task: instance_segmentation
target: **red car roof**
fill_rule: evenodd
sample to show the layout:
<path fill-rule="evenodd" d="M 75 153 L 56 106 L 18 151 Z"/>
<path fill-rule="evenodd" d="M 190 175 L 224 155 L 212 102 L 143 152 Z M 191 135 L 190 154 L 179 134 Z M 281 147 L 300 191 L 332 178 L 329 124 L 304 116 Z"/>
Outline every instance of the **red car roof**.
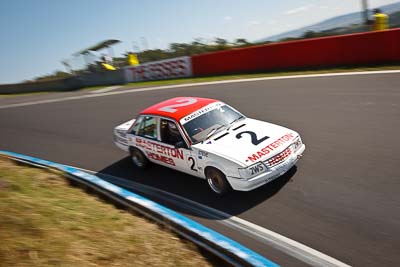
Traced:
<path fill-rule="evenodd" d="M 169 99 L 156 104 L 145 109 L 139 114 L 149 114 L 167 117 L 171 118 L 179 122 L 182 118 L 194 112 L 199 109 L 208 105 L 215 102 L 219 102 L 218 100 L 206 98 L 192 97 L 178 97 Z"/>

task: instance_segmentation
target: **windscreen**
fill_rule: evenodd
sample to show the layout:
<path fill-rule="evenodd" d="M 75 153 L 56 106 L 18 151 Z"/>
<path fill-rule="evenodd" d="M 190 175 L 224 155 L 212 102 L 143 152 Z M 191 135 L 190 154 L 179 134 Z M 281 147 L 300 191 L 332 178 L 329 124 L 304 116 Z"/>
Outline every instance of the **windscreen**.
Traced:
<path fill-rule="evenodd" d="M 217 132 L 224 129 L 229 127 L 231 123 L 245 117 L 244 116 L 227 105 L 222 105 L 203 114 L 191 120 L 183 125 L 184 128 L 189 136 L 191 140 L 194 144 L 203 141 Z"/>

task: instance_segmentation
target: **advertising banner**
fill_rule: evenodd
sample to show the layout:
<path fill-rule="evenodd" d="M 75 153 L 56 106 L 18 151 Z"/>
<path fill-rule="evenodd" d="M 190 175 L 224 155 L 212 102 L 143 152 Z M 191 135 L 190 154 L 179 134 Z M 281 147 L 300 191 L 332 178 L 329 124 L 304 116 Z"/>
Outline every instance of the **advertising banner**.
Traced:
<path fill-rule="evenodd" d="M 152 80 L 171 79 L 175 78 L 188 77 L 192 76 L 191 58 L 186 56 L 184 57 L 174 58 L 160 61 L 156 61 L 142 64 L 137 66 L 130 66 L 125 68 L 125 76 L 127 82 L 132 82 Z"/>

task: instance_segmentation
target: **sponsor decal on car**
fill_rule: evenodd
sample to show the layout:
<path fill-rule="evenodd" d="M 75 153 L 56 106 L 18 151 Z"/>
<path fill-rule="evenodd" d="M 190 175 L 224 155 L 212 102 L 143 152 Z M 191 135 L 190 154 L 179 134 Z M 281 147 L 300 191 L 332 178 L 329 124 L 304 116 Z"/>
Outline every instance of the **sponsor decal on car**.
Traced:
<path fill-rule="evenodd" d="M 182 124 L 186 123 L 202 115 L 203 114 L 208 112 L 214 109 L 222 106 L 223 104 L 220 102 L 215 102 L 217 103 L 212 103 L 208 105 L 203 108 L 198 110 L 183 118 L 181 121 Z"/>
<path fill-rule="evenodd" d="M 183 152 L 178 149 L 162 145 L 145 139 L 137 138 L 136 139 L 136 146 L 143 148 L 143 149 L 167 156 L 184 160 Z"/>
<path fill-rule="evenodd" d="M 293 133 L 289 133 L 287 134 L 286 134 L 275 141 L 266 146 L 255 153 L 247 157 L 247 161 L 255 162 L 268 154 L 276 149 L 282 145 L 287 143 L 292 139 L 295 137 Z"/>
<path fill-rule="evenodd" d="M 153 159 L 170 165 L 175 166 L 175 163 L 173 159 L 172 158 L 168 158 L 168 157 L 151 152 L 148 152 L 146 153 L 148 157 Z"/>
<path fill-rule="evenodd" d="M 201 159 L 204 157 L 208 157 L 209 153 L 204 151 L 199 150 L 198 153 L 198 158 Z"/>

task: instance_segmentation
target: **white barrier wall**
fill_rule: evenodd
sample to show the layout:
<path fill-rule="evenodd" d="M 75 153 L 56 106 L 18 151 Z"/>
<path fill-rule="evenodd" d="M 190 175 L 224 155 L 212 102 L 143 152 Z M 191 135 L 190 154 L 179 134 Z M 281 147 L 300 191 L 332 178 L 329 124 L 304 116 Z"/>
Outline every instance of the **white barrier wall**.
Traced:
<path fill-rule="evenodd" d="M 156 61 L 142 64 L 138 66 L 126 67 L 125 72 L 126 82 L 133 82 L 151 80 L 171 79 L 174 78 L 188 77 L 192 76 L 191 57 L 186 56 L 184 57 L 174 58 L 160 61 Z"/>

